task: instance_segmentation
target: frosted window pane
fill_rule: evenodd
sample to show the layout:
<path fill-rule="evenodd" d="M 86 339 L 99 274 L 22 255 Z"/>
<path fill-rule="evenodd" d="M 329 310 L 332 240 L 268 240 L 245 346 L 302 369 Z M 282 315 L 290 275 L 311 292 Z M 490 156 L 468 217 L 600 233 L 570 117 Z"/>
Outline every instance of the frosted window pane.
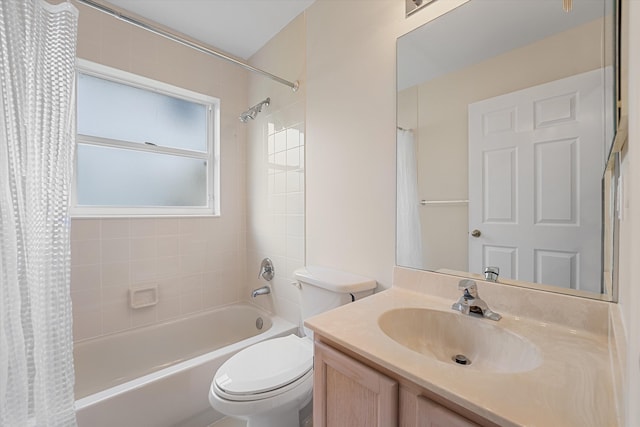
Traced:
<path fill-rule="evenodd" d="M 138 207 L 149 206 L 155 207 L 160 206 L 178 207 L 191 206 L 206 206 L 207 165 L 205 160 L 171 155 L 89 145 L 79 144 L 77 152 L 77 197 L 79 206 L 134 206 Z"/>
<path fill-rule="evenodd" d="M 78 116 L 77 128 L 79 134 L 139 143 L 149 142 L 159 146 L 206 152 L 207 146 L 207 106 L 163 94 L 79 73 L 79 77 L 77 106 Z"/>

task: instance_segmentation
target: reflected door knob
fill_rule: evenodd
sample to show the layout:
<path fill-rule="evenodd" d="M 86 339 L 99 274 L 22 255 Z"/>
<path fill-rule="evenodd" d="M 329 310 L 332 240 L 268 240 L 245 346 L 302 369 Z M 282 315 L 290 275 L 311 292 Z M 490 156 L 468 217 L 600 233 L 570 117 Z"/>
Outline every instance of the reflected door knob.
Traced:
<path fill-rule="evenodd" d="M 471 232 L 471 236 L 475 238 L 477 238 L 481 236 L 481 231 L 477 229 L 475 229 Z"/>

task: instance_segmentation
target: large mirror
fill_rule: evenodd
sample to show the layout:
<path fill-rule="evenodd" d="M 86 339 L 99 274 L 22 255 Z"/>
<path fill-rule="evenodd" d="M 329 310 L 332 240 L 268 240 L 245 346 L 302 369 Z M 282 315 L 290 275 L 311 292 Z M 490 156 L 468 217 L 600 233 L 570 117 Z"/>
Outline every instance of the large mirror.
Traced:
<path fill-rule="evenodd" d="M 472 0 L 397 39 L 397 112 L 398 140 L 397 265 L 483 278 L 489 267 L 499 267 L 498 281 L 609 300 L 615 299 L 615 293 L 603 278 L 603 260 L 611 255 L 611 238 L 602 237 L 611 228 L 602 221 L 610 216 L 603 192 L 603 178 L 617 127 L 616 53 L 617 15 L 615 0 Z"/>

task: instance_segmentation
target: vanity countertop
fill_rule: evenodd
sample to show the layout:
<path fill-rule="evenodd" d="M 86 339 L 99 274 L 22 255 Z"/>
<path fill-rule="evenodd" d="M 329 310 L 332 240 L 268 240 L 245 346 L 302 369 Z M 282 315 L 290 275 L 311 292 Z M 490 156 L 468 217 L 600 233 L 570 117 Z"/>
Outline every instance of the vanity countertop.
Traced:
<path fill-rule="evenodd" d="M 488 372 L 437 360 L 404 347 L 386 335 L 378 325 L 379 316 L 390 310 L 411 307 L 453 312 L 450 308 L 453 300 L 395 286 L 374 295 L 308 319 L 304 324 L 316 333 L 368 360 L 456 404 L 467 408 L 481 417 L 503 426 L 616 426 L 618 422 L 616 416 L 613 381 L 609 356 L 608 337 L 603 333 L 577 329 L 563 324 L 516 316 L 503 312 L 503 318 L 495 324 L 527 339 L 539 349 L 542 361 L 538 367 L 527 372 L 511 373 Z M 477 322 L 494 322 L 487 319 L 475 318 Z M 491 308 L 491 300 L 486 299 Z"/>

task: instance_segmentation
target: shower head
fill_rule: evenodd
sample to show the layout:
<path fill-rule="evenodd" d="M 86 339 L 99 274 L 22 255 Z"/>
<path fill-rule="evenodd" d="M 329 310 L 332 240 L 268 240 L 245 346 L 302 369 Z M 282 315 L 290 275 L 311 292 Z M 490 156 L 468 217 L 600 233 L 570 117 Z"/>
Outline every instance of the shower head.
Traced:
<path fill-rule="evenodd" d="M 251 111 L 248 111 L 244 112 L 239 116 L 239 120 L 244 123 L 246 123 L 250 120 L 248 119 L 255 119 L 256 113 L 255 109 Z"/>
<path fill-rule="evenodd" d="M 240 114 L 239 119 L 241 122 L 246 123 L 250 120 L 254 120 L 258 113 L 262 111 L 263 106 L 269 106 L 270 102 L 270 98 L 266 98 L 266 99 L 257 104 L 250 108 L 246 111 Z"/>

